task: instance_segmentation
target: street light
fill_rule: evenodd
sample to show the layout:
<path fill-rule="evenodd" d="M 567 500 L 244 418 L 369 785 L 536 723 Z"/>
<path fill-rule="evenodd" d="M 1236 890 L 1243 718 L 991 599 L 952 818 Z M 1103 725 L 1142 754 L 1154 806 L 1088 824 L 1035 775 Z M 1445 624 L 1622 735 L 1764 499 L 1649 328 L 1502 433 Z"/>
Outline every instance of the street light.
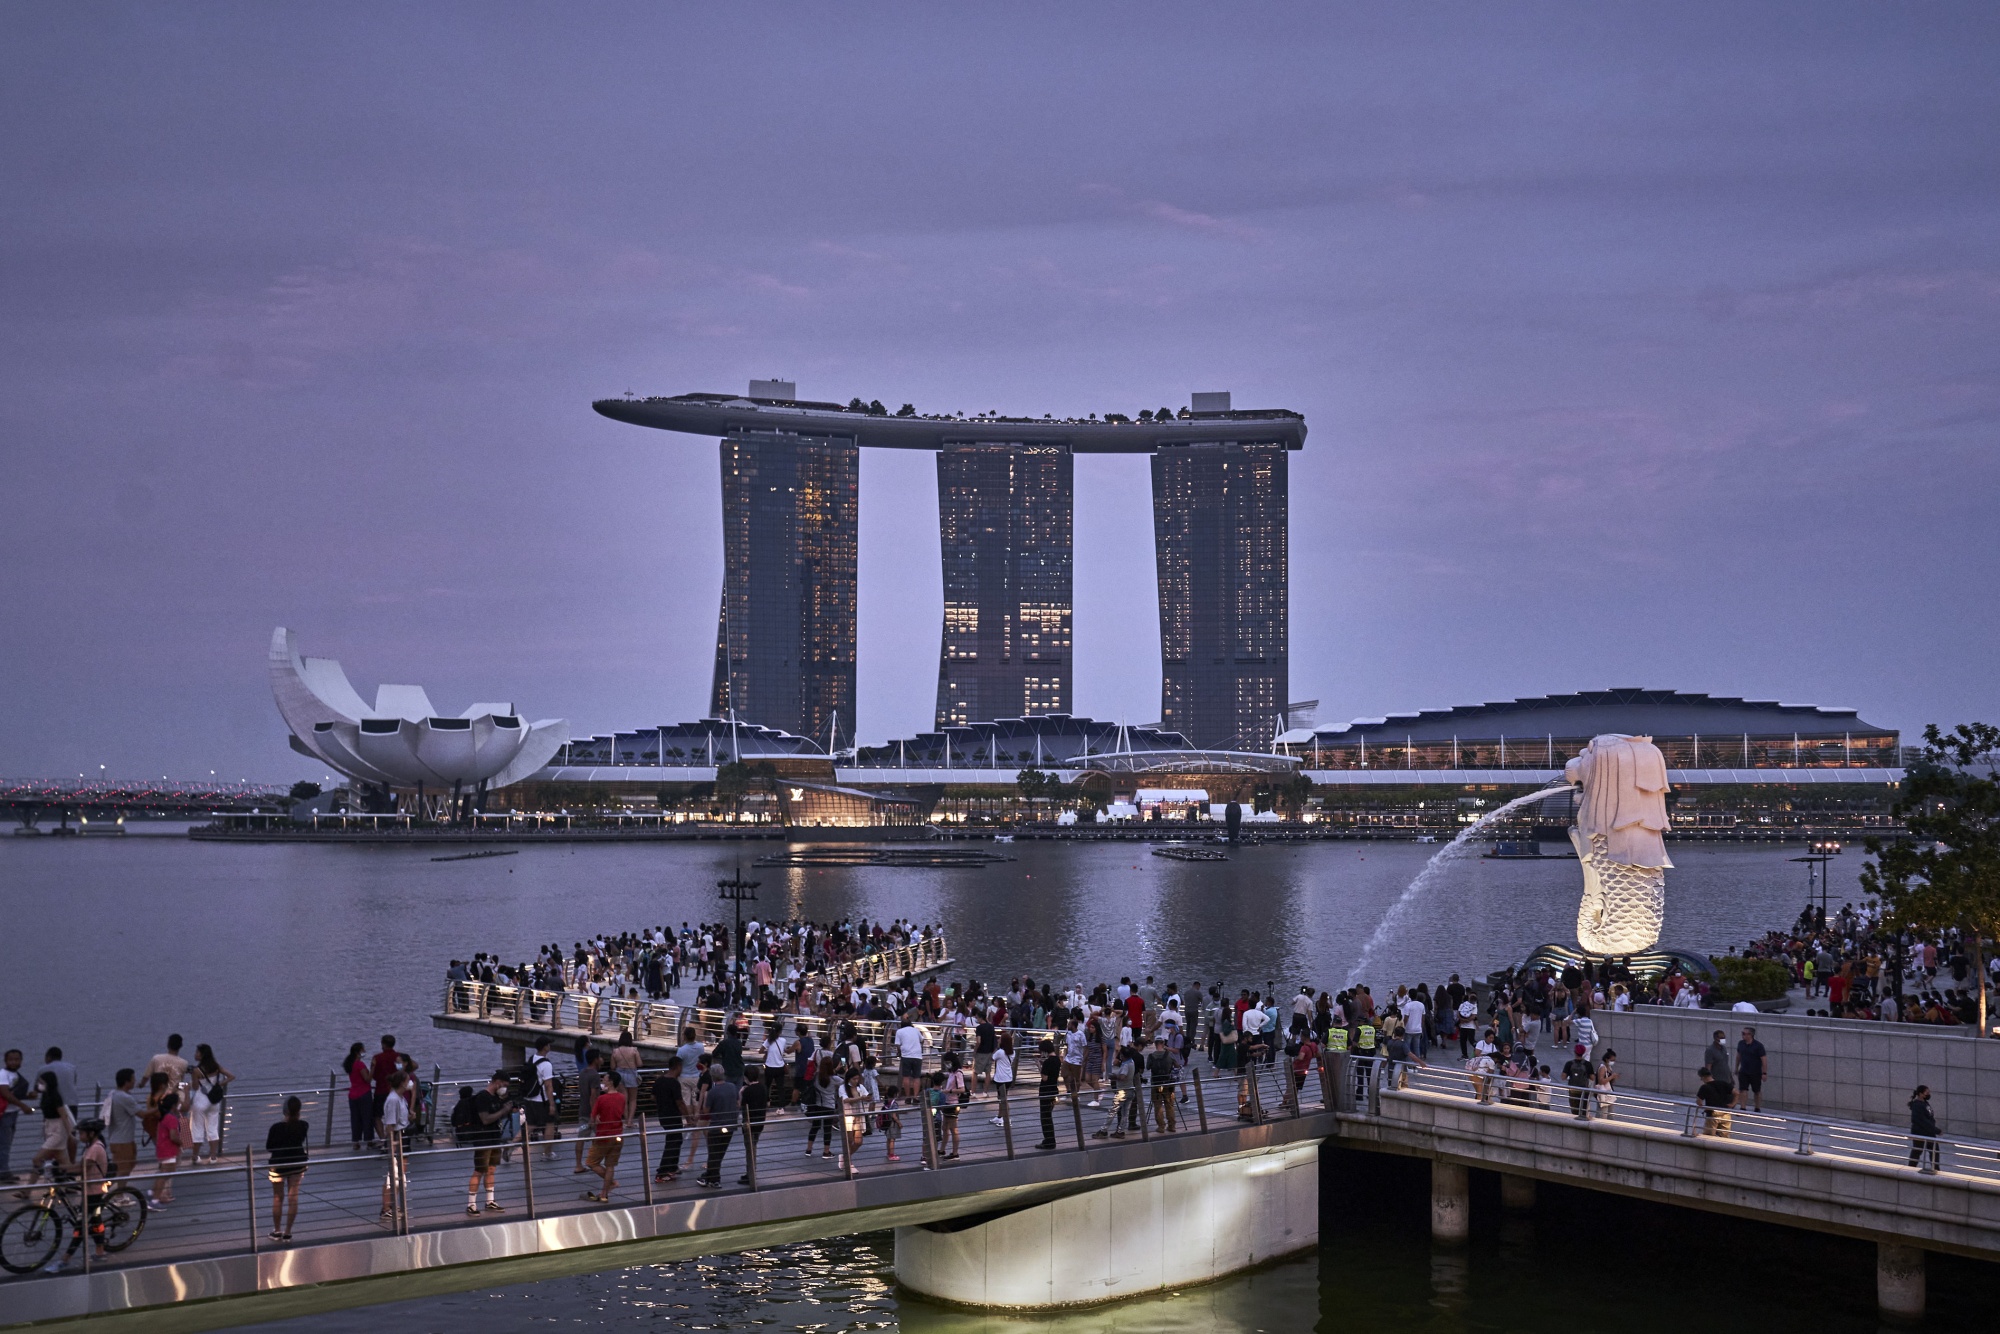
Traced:
<path fill-rule="evenodd" d="M 731 878 L 717 882 L 720 900 L 733 903 L 735 924 L 733 943 L 735 958 L 731 984 L 733 993 L 743 973 L 744 944 L 742 926 L 742 903 L 756 901 L 755 891 L 762 882 L 744 881 L 740 875 L 740 858 Z"/>
<path fill-rule="evenodd" d="M 1809 873 L 1808 900 L 1810 904 L 1814 891 L 1815 868 L 1817 872 L 1818 891 L 1820 899 L 1820 915 L 1823 923 L 1828 907 L 1828 879 L 1826 865 L 1829 860 L 1841 854 L 1842 846 L 1839 841 L 1823 839 L 1811 841 L 1808 845 L 1808 855 L 1790 860 L 1807 864 Z"/>

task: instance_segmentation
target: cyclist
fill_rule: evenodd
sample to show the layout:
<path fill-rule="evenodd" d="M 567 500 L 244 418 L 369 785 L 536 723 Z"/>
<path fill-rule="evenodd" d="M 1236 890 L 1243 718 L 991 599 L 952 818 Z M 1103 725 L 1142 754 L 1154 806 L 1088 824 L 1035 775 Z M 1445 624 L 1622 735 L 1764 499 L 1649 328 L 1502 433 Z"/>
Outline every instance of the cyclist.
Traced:
<path fill-rule="evenodd" d="M 104 1229 L 98 1213 L 109 1185 L 110 1159 L 104 1140 L 105 1123 L 100 1118 L 90 1117 L 77 1122 L 76 1129 L 83 1145 L 77 1165 L 87 1184 L 82 1218 L 87 1220 L 73 1231 L 67 1250 L 47 1263 L 46 1272 L 53 1274 L 63 1270 L 83 1243 L 85 1227 L 90 1232 L 96 1259 L 106 1256 Z"/>

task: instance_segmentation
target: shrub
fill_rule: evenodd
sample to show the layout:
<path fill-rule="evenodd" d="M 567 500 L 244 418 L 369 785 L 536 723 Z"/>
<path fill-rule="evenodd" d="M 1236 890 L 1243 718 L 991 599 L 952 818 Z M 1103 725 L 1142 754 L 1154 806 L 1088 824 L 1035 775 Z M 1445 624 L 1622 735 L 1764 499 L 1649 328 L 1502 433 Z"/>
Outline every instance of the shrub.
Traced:
<path fill-rule="evenodd" d="M 1733 956 L 1710 957 L 1719 977 L 1711 993 L 1711 999 L 1724 1005 L 1742 1001 L 1760 1002 L 1779 999 L 1785 996 L 1791 983 L 1791 971 L 1784 965 L 1774 960 Z"/>

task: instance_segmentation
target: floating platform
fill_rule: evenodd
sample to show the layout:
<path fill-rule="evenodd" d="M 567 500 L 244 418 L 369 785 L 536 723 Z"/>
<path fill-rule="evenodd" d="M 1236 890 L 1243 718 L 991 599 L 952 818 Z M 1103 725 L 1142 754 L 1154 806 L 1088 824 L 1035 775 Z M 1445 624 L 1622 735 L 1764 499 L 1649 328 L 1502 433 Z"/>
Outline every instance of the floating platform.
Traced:
<path fill-rule="evenodd" d="M 1218 849 L 1205 847 L 1169 846 L 1153 849 L 1151 855 L 1158 857 L 1185 862 L 1225 862 L 1229 860 L 1228 855 Z"/>

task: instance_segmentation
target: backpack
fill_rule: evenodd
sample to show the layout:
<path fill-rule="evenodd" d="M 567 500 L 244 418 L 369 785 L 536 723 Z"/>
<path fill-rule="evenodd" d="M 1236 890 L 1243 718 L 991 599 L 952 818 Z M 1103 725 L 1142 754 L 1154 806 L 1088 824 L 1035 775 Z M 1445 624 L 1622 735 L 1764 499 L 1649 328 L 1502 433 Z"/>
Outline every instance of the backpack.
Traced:
<path fill-rule="evenodd" d="M 462 1096 L 455 1105 L 451 1114 L 450 1123 L 456 1137 L 461 1144 L 467 1142 L 468 1137 L 479 1125 L 479 1120 L 473 1096 Z"/>

